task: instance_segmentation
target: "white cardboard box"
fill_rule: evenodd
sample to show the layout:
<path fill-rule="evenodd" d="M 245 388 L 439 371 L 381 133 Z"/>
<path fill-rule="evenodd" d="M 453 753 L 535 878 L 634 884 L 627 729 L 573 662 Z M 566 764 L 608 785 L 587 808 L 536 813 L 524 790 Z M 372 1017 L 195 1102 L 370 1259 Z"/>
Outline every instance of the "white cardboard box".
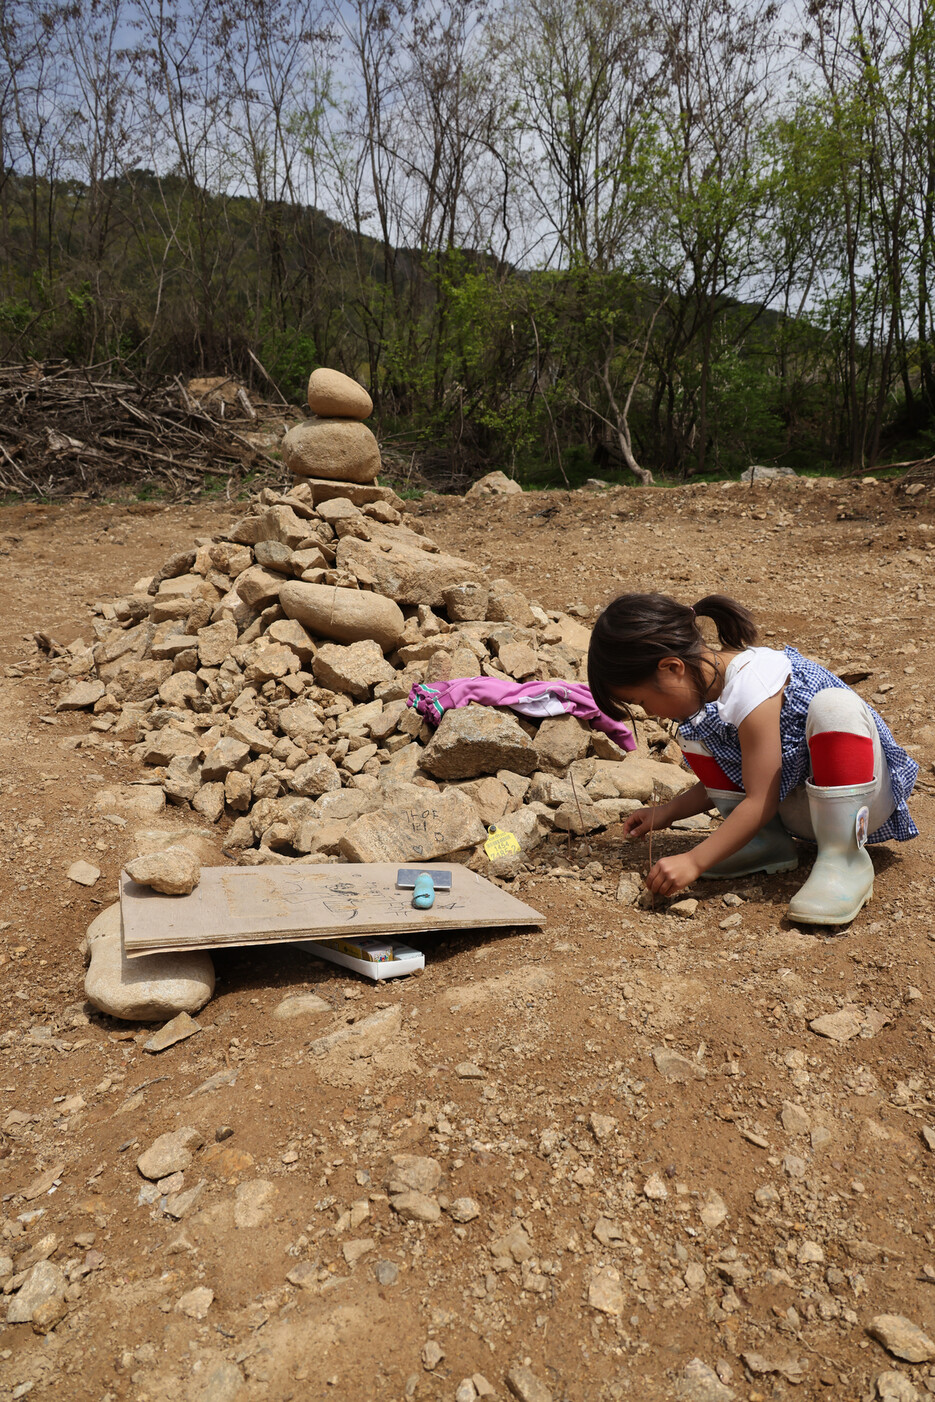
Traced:
<path fill-rule="evenodd" d="M 425 958 L 423 953 L 393 940 L 398 957 L 391 960 L 375 962 L 356 958 L 331 946 L 324 940 L 300 942 L 297 947 L 313 955 L 348 968 L 374 981 L 379 981 L 412 973 L 425 968 Z"/>

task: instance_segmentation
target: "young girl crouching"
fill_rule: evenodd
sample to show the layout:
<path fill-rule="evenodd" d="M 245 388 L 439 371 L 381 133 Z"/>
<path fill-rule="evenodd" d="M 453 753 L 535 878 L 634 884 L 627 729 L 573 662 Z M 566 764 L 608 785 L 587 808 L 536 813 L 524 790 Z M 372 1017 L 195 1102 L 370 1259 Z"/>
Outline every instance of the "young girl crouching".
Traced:
<path fill-rule="evenodd" d="M 599 708 L 612 717 L 624 716 L 626 706 L 636 704 L 653 716 L 676 721 L 683 755 L 700 782 L 667 803 L 633 812 L 623 826 L 633 839 L 715 806 L 725 821 L 690 852 L 657 860 L 647 875 L 648 888 L 669 897 L 698 878 L 736 878 L 758 871 L 774 872 L 794 869 L 799 861 L 790 834 L 815 842 L 819 853 L 809 877 L 790 902 L 789 918 L 809 924 L 842 925 L 853 919 L 873 894 L 874 869 L 864 844 L 913 838 L 918 831 L 906 807 L 919 767 L 894 740 L 883 719 L 838 677 L 789 646 L 781 650 L 756 646 L 757 630 L 751 614 L 733 599 L 713 594 L 688 607 L 661 593 L 621 595 L 604 610 L 594 627 L 588 657 L 588 683 Z M 697 625 L 698 617 L 710 617 L 716 628 L 720 649 L 708 648 Z"/>

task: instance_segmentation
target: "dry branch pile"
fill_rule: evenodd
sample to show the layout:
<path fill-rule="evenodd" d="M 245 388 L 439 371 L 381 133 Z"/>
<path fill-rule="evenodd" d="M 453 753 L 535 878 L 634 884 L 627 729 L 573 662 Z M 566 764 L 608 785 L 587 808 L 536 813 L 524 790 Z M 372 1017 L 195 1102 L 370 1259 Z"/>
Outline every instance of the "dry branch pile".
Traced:
<path fill-rule="evenodd" d="M 270 481 L 282 478 L 280 464 L 265 450 L 276 445 L 299 411 L 262 403 L 231 378 L 190 381 L 187 387 L 176 378 L 150 388 L 113 375 L 109 366 L 79 368 L 63 362 L 56 365 L 0 366 L 0 490 L 20 496 L 53 498 L 103 494 L 130 483 L 138 489 L 143 481 L 154 480 L 176 497 L 204 487 L 207 480 L 235 483 L 247 474 L 268 471 Z"/>

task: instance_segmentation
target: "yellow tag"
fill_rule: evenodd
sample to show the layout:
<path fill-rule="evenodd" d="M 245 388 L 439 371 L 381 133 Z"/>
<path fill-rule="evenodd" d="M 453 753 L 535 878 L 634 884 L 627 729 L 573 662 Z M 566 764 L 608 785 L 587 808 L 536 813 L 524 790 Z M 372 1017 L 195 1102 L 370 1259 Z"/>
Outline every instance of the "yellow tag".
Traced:
<path fill-rule="evenodd" d="M 498 857 L 512 854 L 522 851 L 521 846 L 514 834 L 508 831 L 499 829 L 494 825 L 488 828 L 489 835 L 484 845 L 487 856 L 492 860 Z"/>

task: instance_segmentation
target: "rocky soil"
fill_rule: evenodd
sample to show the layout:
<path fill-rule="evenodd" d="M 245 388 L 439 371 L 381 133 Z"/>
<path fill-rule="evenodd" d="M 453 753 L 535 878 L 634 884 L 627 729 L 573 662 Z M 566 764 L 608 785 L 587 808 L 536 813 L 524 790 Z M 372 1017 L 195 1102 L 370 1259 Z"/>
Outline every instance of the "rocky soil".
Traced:
<path fill-rule="evenodd" d="M 18 507 L 0 513 L 0 726 L 2 809 L 0 965 L 0 1397 L 256 1402 L 293 1398 L 559 1399 L 910 1399 L 935 1393 L 935 1268 L 931 861 L 932 508 L 927 496 L 876 484 L 788 483 L 423 500 L 400 522 L 377 510 L 329 536 L 314 523 L 323 559 L 290 560 L 307 539 L 268 541 L 246 566 L 259 585 L 227 646 L 250 648 L 271 625 L 282 635 L 236 660 L 243 683 L 185 682 L 203 640 L 163 589 L 162 618 L 143 617 L 139 585 L 181 550 L 203 550 L 200 578 L 221 600 L 232 560 L 211 559 L 207 538 L 229 533 L 229 507 Z M 677 778 L 664 734 L 641 722 L 641 752 L 620 764 L 592 752 L 553 756 L 537 792 L 512 793 L 507 777 L 397 776 L 465 802 L 526 810 L 527 861 L 509 887 L 548 916 L 542 933 L 427 940 L 424 975 L 376 986 L 288 947 L 219 952 L 212 1000 L 172 1034 L 103 1015 L 85 1002 L 83 942 L 90 922 L 114 902 L 119 868 L 150 830 L 220 861 L 223 847 L 256 861 L 340 860 L 362 811 L 323 821 L 320 802 L 387 791 L 384 771 L 431 738 L 406 732 L 394 677 L 465 647 L 494 672 L 546 668 L 614 591 L 660 587 L 689 600 L 718 588 L 752 607 L 771 646 L 789 641 L 853 679 L 922 762 L 915 843 L 875 851 L 876 900 L 846 932 L 818 934 L 788 925 L 783 909 L 799 875 L 698 885 L 678 914 L 636 905 L 648 844 L 623 845 L 612 819 L 636 799 L 595 786 L 576 825 L 562 788 L 570 763 L 591 785 L 606 765 L 654 764 Z M 347 703 L 318 639 L 297 668 L 271 647 L 295 651 L 294 619 L 262 618 L 267 573 L 340 569 L 328 546 L 364 569 L 380 531 L 400 528 L 478 566 L 478 581 L 504 580 L 536 607 L 506 638 L 453 626 L 440 596 L 429 616 L 411 604 L 386 673 L 342 682 L 366 689 Z M 59 709 L 87 650 L 140 626 L 162 629 L 163 652 L 131 658 L 180 696 L 133 700 L 119 666 L 81 710 Z M 229 770 L 205 775 L 219 723 L 247 688 L 257 730 L 296 703 L 311 707 L 318 730 L 272 735 L 265 765 L 246 735 Z M 197 739 L 171 756 L 144 750 L 171 731 Z M 305 764 L 327 775 L 329 788 L 301 793 Z M 691 842 L 690 832 L 655 836 L 656 853 Z M 301 823 L 257 807 L 300 801 Z M 69 651 L 52 657 L 35 642 L 37 630 Z"/>

